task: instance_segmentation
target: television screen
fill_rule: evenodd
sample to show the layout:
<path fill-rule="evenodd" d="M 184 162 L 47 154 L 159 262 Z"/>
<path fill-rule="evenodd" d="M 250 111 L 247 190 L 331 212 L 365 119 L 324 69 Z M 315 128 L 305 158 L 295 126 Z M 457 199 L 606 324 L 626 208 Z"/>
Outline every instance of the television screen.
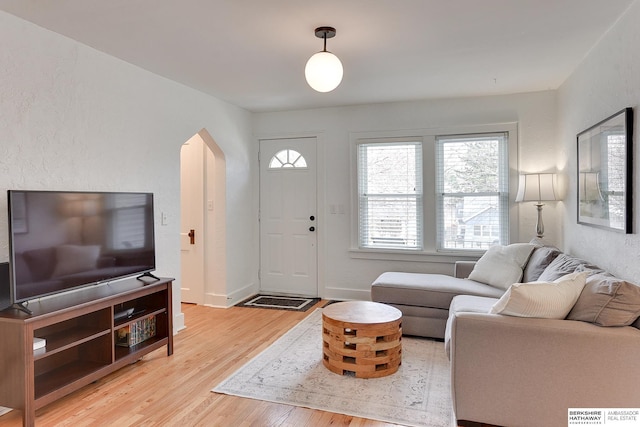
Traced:
<path fill-rule="evenodd" d="M 16 303 L 88 285 L 133 275 L 146 273 L 155 270 L 153 193 L 24 191 L 8 190 L 9 230 L 12 300 Z"/>

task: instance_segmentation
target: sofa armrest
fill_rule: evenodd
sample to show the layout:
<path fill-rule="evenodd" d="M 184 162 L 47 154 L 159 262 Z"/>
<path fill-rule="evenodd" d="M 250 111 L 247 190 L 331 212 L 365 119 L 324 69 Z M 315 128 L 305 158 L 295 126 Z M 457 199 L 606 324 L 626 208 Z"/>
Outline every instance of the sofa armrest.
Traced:
<path fill-rule="evenodd" d="M 451 380 L 453 407 L 457 419 L 499 425 L 539 426 L 566 425 L 569 408 L 636 408 L 640 406 L 640 364 L 637 359 L 640 354 L 640 330 L 632 327 L 606 328 L 583 322 L 562 320 L 521 318 L 483 313 L 451 313 Z"/>
<path fill-rule="evenodd" d="M 476 263 L 476 261 L 456 261 L 454 267 L 454 277 L 459 278 L 468 278 Z"/>

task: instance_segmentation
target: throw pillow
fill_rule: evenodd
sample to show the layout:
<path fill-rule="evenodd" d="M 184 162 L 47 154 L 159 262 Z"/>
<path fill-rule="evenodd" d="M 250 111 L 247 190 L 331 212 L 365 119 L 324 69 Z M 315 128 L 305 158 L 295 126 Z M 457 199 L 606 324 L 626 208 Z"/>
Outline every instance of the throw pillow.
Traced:
<path fill-rule="evenodd" d="M 532 282 L 538 280 L 544 271 L 551 263 L 561 253 L 559 249 L 549 246 L 545 246 L 543 247 L 536 247 L 532 253 L 524 269 L 522 281 L 525 282 Z"/>
<path fill-rule="evenodd" d="M 496 245 L 490 247 L 478 261 L 469 276 L 469 279 L 496 287 L 505 290 L 512 284 L 520 281 L 523 274 L 523 269 L 527 262 L 535 246 L 525 243 L 517 243 L 506 246 Z"/>
<path fill-rule="evenodd" d="M 54 277 L 69 275 L 85 271 L 90 270 L 96 267 L 97 262 L 100 252 L 100 246 L 96 245 L 62 245 L 56 247 L 56 265 L 53 276 Z"/>
<path fill-rule="evenodd" d="M 605 274 L 596 274 L 587 278 L 585 286 L 576 303 L 566 319 L 573 320 L 578 320 L 592 323 L 602 326 L 624 326 L 631 325 L 640 315 L 640 286 Z"/>
<path fill-rule="evenodd" d="M 564 319 L 577 301 L 584 286 L 588 272 L 576 272 L 565 276 L 553 282 L 540 282 L 518 283 L 513 284 L 501 298 L 492 306 L 490 313 L 522 317 L 528 317 L 558 319 Z"/>
<path fill-rule="evenodd" d="M 601 268 L 586 261 L 561 253 L 548 266 L 537 279 L 544 282 L 549 282 L 576 271 L 591 270 L 591 273 L 604 272 Z"/>
<path fill-rule="evenodd" d="M 598 271 L 602 272 L 602 269 L 585 261 L 563 253 L 561 253 L 556 257 L 542 273 L 537 280 L 542 281 L 553 281 L 570 273 L 577 271 L 586 269 L 593 270 L 592 273 L 598 272 Z"/>

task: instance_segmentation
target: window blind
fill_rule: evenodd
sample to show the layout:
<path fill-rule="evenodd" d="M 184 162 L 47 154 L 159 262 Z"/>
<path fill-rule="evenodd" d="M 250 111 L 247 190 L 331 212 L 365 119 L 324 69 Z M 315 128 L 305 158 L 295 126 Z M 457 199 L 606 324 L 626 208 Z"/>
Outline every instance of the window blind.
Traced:
<path fill-rule="evenodd" d="M 496 133 L 458 136 L 441 136 L 436 138 L 436 174 L 437 232 L 438 248 L 448 250 L 483 250 L 495 244 L 506 244 L 509 239 L 508 184 L 508 133 Z"/>
<path fill-rule="evenodd" d="M 357 154 L 359 226 L 359 244 L 361 248 L 396 248 L 417 250 L 422 248 L 422 221 L 423 197 L 422 172 L 422 142 L 374 142 L 358 144 Z"/>

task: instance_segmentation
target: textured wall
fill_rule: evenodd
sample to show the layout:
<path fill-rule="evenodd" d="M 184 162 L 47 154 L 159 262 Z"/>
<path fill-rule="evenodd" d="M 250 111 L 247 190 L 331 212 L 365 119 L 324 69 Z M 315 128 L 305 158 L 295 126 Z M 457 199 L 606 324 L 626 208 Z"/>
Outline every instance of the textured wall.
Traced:
<path fill-rule="evenodd" d="M 257 254 L 253 243 L 257 237 L 254 196 L 255 177 L 250 165 L 257 163 L 257 155 L 252 147 L 250 114 L 243 110 L 94 50 L 0 11 L 0 260 L 8 259 L 6 189 L 149 191 L 155 193 L 157 258 L 158 274 L 177 277 L 176 290 L 180 290 L 179 221 L 180 189 L 179 184 L 180 146 L 204 127 L 224 152 L 227 164 L 228 186 L 229 235 L 234 236 L 227 244 L 227 293 L 255 285 L 257 278 Z M 159 224 L 160 211 L 167 213 L 168 225 Z M 179 292 L 175 293 L 174 307 L 179 314 Z"/>
<path fill-rule="evenodd" d="M 577 200 L 576 195 L 576 134 L 626 107 L 634 107 L 634 142 L 637 146 L 640 96 L 640 29 L 640 2 L 636 1 L 627 12 L 590 53 L 558 91 L 559 108 L 559 162 L 568 164 L 569 196 L 565 205 L 564 222 L 565 249 L 572 254 L 591 260 L 600 266 L 628 279 L 640 281 L 640 238 L 637 233 L 640 222 L 640 208 L 638 203 L 640 188 L 639 152 L 635 148 L 634 174 L 634 234 L 626 235 L 577 224 L 576 215 Z"/>

